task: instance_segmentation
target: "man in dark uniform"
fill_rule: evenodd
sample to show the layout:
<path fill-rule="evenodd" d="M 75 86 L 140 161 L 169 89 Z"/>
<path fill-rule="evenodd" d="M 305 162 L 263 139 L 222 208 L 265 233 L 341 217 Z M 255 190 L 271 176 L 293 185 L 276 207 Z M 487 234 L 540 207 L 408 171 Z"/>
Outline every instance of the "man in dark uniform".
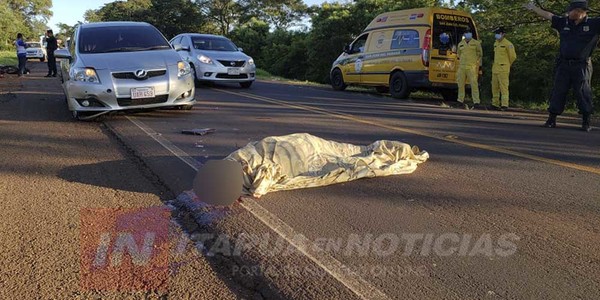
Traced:
<path fill-rule="evenodd" d="M 47 36 L 46 41 L 47 45 L 46 46 L 47 58 L 48 70 L 48 74 L 44 77 L 56 77 L 57 73 L 56 60 L 54 53 L 55 49 L 56 51 L 58 47 L 57 45 L 57 41 L 53 34 L 53 31 L 49 28 L 46 33 Z"/>
<path fill-rule="evenodd" d="M 591 55 L 599 40 L 600 28 L 600 18 L 587 18 L 588 6 L 587 1 L 583 0 L 570 1 L 568 8 L 568 16 L 557 16 L 536 6 L 532 2 L 524 6 L 544 18 L 552 21 L 552 27 L 560 33 L 560 49 L 555 70 L 554 84 L 549 109 L 549 117 L 543 127 L 556 128 L 556 117 L 563 113 L 566 103 L 568 91 L 572 88 L 577 99 L 577 105 L 582 116 L 582 131 L 591 131 L 590 118 L 593 111 L 591 80 L 592 74 Z"/>

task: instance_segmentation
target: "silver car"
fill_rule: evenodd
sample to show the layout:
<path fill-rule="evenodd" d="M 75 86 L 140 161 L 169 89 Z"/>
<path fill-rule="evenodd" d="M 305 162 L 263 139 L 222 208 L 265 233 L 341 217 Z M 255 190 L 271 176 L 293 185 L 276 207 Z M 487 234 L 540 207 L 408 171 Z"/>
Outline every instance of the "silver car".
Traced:
<path fill-rule="evenodd" d="M 206 34 L 189 33 L 186 33 L 175 36 L 170 42 L 178 51 L 183 60 L 190 64 L 196 81 L 211 82 L 224 82 L 239 83 L 242 88 L 249 88 L 255 80 L 256 68 L 254 61 L 251 57 L 243 53 L 241 48 L 239 48 L 231 41 L 223 36 Z"/>
<path fill-rule="evenodd" d="M 102 22 L 78 25 L 68 48 L 55 51 L 55 56 L 61 59 L 61 77 L 69 109 L 77 119 L 92 119 L 109 112 L 133 109 L 142 109 L 166 107 L 177 107 L 190 110 L 195 102 L 194 96 L 195 90 L 194 79 L 189 64 L 181 59 L 158 29 L 148 23 L 136 22 Z"/>

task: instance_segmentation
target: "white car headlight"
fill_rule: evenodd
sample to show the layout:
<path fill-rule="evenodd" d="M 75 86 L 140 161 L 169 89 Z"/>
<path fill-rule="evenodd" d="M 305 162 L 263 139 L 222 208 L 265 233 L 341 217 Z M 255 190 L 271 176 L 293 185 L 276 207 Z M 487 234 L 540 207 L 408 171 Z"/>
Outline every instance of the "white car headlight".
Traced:
<path fill-rule="evenodd" d="M 93 68 L 74 68 L 71 72 L 71 78 L 76 81 L 86 82 L 91 83 L 99 84 L 100 82 L 99 78 L 96 72 Z"/>
<path fill-rule="evenodd" d="M 186 62 L 182 61 L 179 61 L 177 67 L 178 65 L 178 77 L 186 76 L 187 75 L 191 74 L 191 69 L 190 65 Z"/>
<path fill-rule="evenodd" d="M 250 58 L 248 61 L 249 66 L 250 65 L 254 65 L 255 63 L 253 59 L 254 58 Z"/>
<path fill-rule="evenodd" d="M 200 62 L 206 64 L 211 64 L 213 63 L 212 59 L 204 55 L 198 55 L 198 57 L 197 57 Z"/>

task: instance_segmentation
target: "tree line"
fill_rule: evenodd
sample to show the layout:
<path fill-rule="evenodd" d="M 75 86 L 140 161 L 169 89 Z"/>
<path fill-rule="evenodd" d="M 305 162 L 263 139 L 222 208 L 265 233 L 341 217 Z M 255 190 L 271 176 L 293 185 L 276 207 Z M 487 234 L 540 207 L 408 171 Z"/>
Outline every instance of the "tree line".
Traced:
<path fill-rule="evenodd" d="M 558 34 L 550 28 L 550 23 L 535 16 L 521 7 L 528 0 L 468 0 L 464 1 L 422 0 L 349 0 L 309 6 L 302 0 L 122 0 L 108 3 L 99 8 L 85 12 L 85 22 L 108 21 L 144 21 L 155 25 L 168 39 L 182 32 L 197 32 L 224 35 L 231 39 L 256 61 L 258 67 L 278 76 L 294 79 L 328 83 L 331 64 L 341 52 L 344 46 L 352 41 L 376 15 L 387 11 L 434 6 L 453 8 L 470 12 L 474 18 L 484 50 L 484 77 L 481 89 L 483 100 L 491 98 L 490 85 L 493 56 L 494 30 L 501 25 L 508 29 L 507 37 L 515 46 L 518 57 L 511 71 L 511 101 L 542 104 L 546 102 L 552 87 L 554 63 L 558 52 Z M 33 25 L 52 14 L 46 6 L 52 0 L 6 0 L 8 4 L 0 4 L 0 13 L 4 12 L 5 5 L 14 12 L 16 7 L 29 7 L 29 13 L 16 13 L 12 22 L 0 18 L 0 24 L 5 28 L 4 23 L 14 23 L 31 18 L 20 26 L 34 30 Z M 545 9 L 558 14 L 564 14 L 569 0 L 535 1 Z M 596 108 L 600 107 L 600 76 L 593 76 Z M 71 34 L 75 24 L 60 24 L 59 37 L 65 37 Z M 594 64 L 598 66 L 600 54 L 596 51 L 593 57 Z M 594 11 L 591 16 L 599 16 Z"/>
<path fill-rule="evenodd" d="M 45 32 L 47 22 L 52 15 L 51 7 L 52 5 L 52 0 L 0 0 L 0 50 L 10 50 L 14 49 L 14 42 L 18 33 L 21 33 L 29 39 L 38 41 L 40 35 Z"/>

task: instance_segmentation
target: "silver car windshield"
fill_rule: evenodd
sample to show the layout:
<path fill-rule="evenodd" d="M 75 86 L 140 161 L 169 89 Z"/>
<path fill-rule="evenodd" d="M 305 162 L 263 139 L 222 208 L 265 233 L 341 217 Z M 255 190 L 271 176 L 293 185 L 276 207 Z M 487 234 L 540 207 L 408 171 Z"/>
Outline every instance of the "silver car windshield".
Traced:
<path fill-rule="evenodd" d="M 203 37 L 193 36 L 192 39 L 193 47 L 198 50 L 221 51 L 225 51 L 229 52 L 238 51 L 238 48 L 229 40 L 225 38 Z"/>
<path fill-rule="evenodd" d="M 153 50 L 167 49 L 171 48 L 168 42 L 156 28 L 149 26 L 109 26 L 111 27 L 84 28 L 80 31 L 79 40 L 79 53 L 98 53 L 121 52 L 146 51 Z"/>

